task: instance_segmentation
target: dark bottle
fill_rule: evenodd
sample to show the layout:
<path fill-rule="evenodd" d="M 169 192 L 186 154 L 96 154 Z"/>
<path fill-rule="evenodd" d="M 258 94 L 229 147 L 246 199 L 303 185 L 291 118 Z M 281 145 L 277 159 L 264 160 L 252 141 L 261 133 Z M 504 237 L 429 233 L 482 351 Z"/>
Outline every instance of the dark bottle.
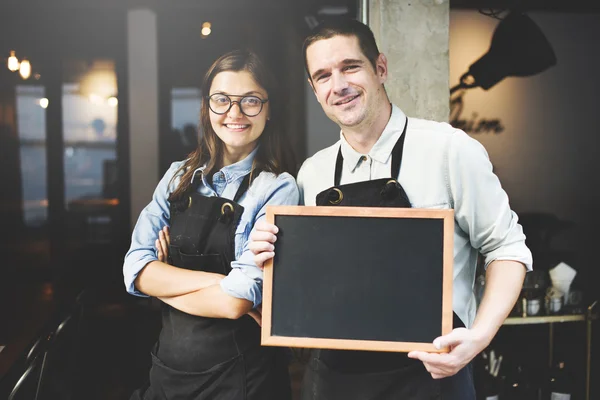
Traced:
<path fill-rule="evenodd" d="M 537 400 L 539 395 L 537 386 L 533 384 L 531 377 L 520 364 L 508 378 L 503 397 L 504 398 L 512 400 Z"/>
<path fill-rule="evenodd" d="M 495 377 L 489 373 L 486 373 L 484 377 L 483 388 L 483 400 L 500 400 L 500 389 L 499 378 Z"/>
<path fill-rule="evenodd" d="M 551 371 L 548 389 L 549 396 L 547 396 L 547 400 L 571 400 L 573 387 L 572 377 L 570 376 L 565 368 L 565 362 L 559 362 L 555 368 Z"/>

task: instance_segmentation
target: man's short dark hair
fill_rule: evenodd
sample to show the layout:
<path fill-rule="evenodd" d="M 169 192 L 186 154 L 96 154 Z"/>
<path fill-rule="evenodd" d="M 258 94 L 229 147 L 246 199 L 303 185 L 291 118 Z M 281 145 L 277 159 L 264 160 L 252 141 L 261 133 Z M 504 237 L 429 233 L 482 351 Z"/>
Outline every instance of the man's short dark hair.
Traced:
<path fill-rule="evenodd" d="M 320 40 L 329 39 L 335 36 L 353 36 L 357 38 L 359 43 L 360 48 L 363 54 L 370 62 L 375 70 L 377 60 L 380 53 L 377 46 L 373 33 L 368 26 L 356 20 L 348 18 L 336 18 L 323 21 L 311 31 L 311 32 L 305 39 L 303 45 L 303 52 L 306 70 L 310 79 L 310 73 L 308 69 L 307 54 L 307 48 L 312 44 Z"/>

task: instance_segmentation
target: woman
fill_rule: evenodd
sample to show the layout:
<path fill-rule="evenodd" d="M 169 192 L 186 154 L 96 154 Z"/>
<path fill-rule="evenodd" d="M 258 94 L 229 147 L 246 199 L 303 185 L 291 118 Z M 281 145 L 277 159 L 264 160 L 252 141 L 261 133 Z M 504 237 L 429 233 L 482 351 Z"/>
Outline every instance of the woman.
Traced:
<path fill-rule="evenodd" d="M 264 218 L 267 205 L 296 205 L 300 195 L 291 172 L 296 169 L 282 133 L 282 105 L 270 74 L 255 54 L 245 51 L 232 51 L 216 60 L 205 76 L 202 86 L 201 126 L 204 133 L 198 147 L 186 161 L 173 163 L 156 188 L 151 202 L 141 213 L 132 236 L 132 245 L 125 258 L 124 273 L 127 290 L 133 295 L 158 297 L 163 303 L 162 316 L 163 326 L 157 343 L 153 349 L 149 385 L 135 392 L 132 399 L 257 400 L 277 400 L 290 398 L 289 377 L 281 349 L 260 346 L 260 330 L 256 308 L 261 304 L 262 272 L 256 265 L 248 248 L 249 234 L 257 220 Z M 158 260 L 153 246 L 158 238 L 166 239 L 162 231 L 165 226 L 170 226 L 169 264 Z"/>

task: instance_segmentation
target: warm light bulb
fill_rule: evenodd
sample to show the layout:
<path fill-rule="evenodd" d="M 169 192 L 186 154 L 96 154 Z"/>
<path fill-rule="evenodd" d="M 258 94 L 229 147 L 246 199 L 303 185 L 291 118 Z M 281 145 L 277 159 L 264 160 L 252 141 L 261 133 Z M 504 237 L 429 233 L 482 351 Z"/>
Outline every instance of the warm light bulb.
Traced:
<path fill-rule="evenodd" d="M 209 22 L 205 22 L 202 24 L 201 35 L 203 38 L 211 34 L 211 32 L 212 24 Z"/>
<path fill-rule="evenodd" d="M 19 62 L 16 56 L 15 55 L 15 51 L 10 51 L 10 55 L 8 59 L 7 65 L 9 70 L 15 72 L 13 71 L 17 71 L 19 68 Z"/>
<path fill-rule="evenodd" d="M 91 104 L 97 105 L 101 104 L 103 100 L 102 97 L 94 93 L 91 93 L 89 96 L 89 100 Z"/>
<path fill-rule="evenodd" d="M 42 98 L 39 100 L 39 104 L 42 108 L 46 109 L 47 108 L 49 104 L 49 100 L 46 98 Z"/>
<path fill-rule="evenodd" d="M 26 59 L 23 59 L 20 64 L 19 71 L 21 77 L 25 80 L 29 78 L 31 74 L 31 66 L 30 62 Z"/>
<path fill-rule="evenodd" d="M 115 97 L 109 97 L 107 100 L 108 105 L 112 107 L 116 107 L 118 104 L 118 99 Z"/>

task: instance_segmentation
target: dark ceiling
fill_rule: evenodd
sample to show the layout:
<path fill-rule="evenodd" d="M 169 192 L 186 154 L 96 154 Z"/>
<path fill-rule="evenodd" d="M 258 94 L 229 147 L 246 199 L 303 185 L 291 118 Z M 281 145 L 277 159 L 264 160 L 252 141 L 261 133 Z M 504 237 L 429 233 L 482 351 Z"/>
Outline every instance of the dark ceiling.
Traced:
<path fill-rule="evenodd" d="M 252 9 L 256 11 L 261 9 L 268 10 L 288 10 L 292 12 L 316 15 L 319 10 L 327 9 L 332 10 L 346 8 L 350 14 L 356 15 L 361 0 L 211 0 L 1 0 L 0 9 L 17 7 L 22 8 L 55 8 L 59 7 L 80 8 L 99 8 L 114 7 L 123 8 L 143 6 L 154 8 L 200 8 L 211 11 L 239 11 Z M 470 9 L 493 8 L 501 9 L 519 7 L 525 10 L 568 12 L 600 13 L 600 1 L 594 0 L 450 0 L 451 8 L 466 8 Z"/>
<path fill-rule="evenodd" d="M 501 9 L 510 8 L 520 8 L 526 11 L 544 11 L 567 12 L 600 13 L 600 3 L 596 0 L 450 0 L 451 8 L 463 8 L 470 9 L 493 8 Z"/>

